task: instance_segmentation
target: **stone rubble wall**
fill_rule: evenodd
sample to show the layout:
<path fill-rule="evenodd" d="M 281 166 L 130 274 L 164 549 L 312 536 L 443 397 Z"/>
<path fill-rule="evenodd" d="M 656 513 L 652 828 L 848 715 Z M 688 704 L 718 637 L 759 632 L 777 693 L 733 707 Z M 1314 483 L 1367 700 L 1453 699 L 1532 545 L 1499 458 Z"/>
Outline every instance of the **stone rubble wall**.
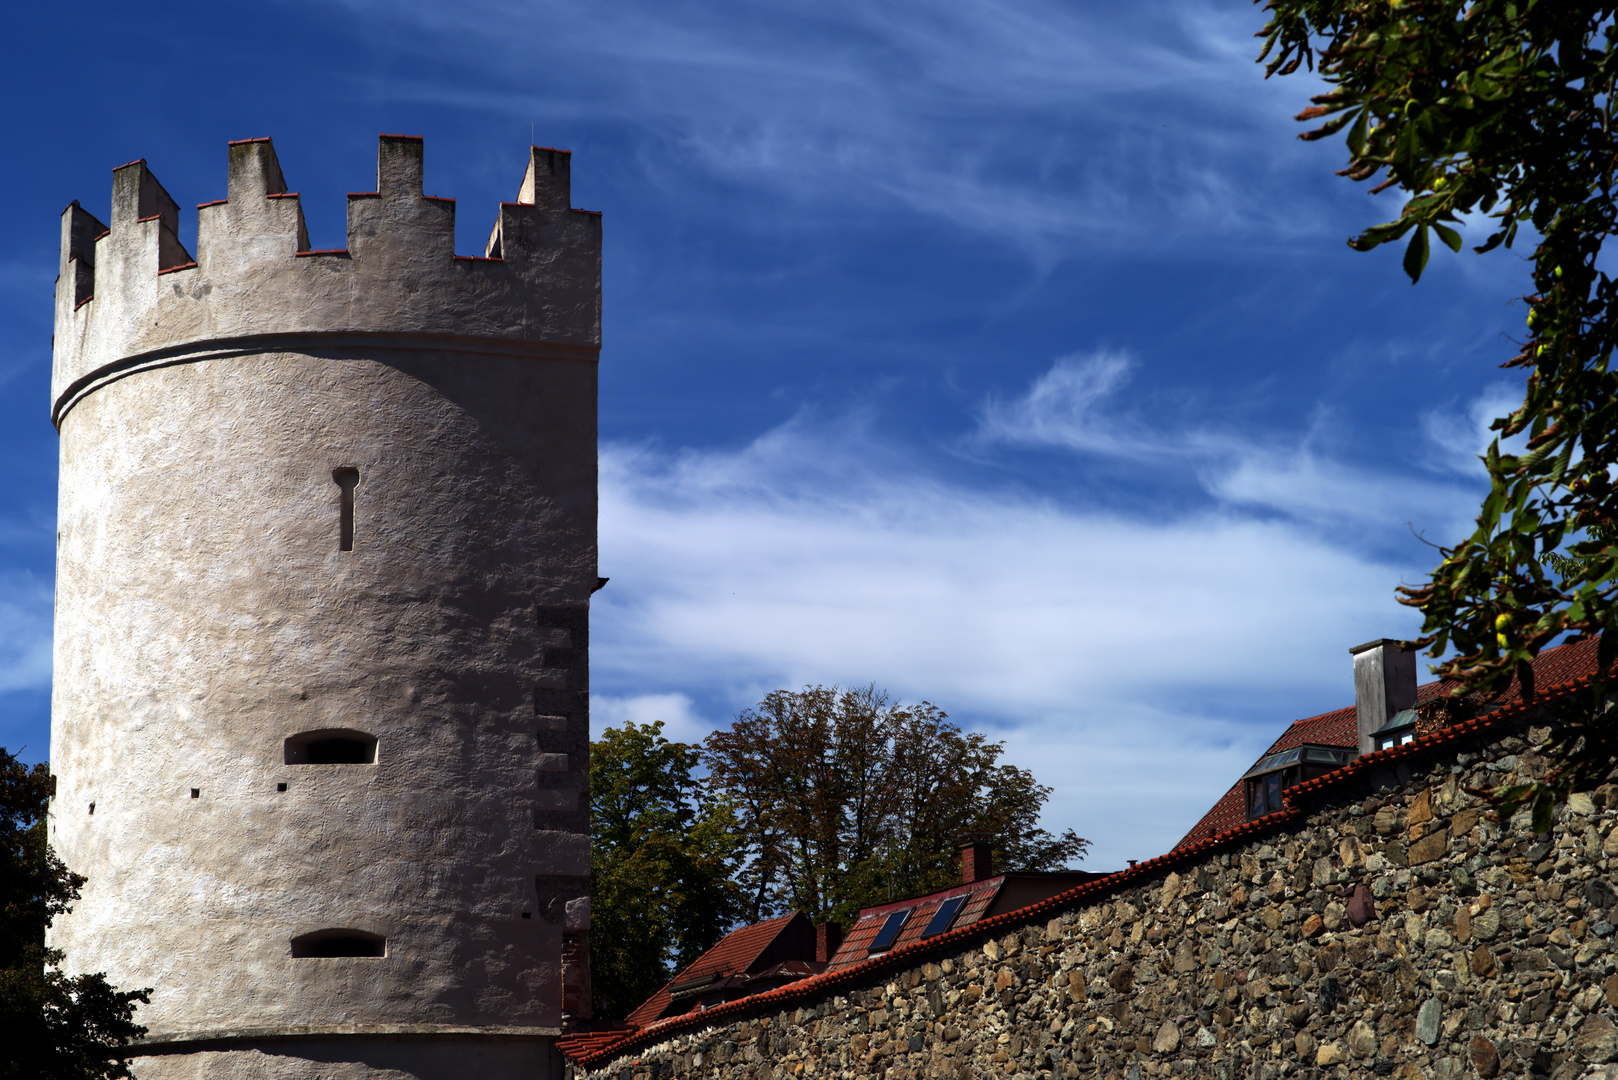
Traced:
<path fill-rule="evenodd" d="M 1526 814 L 1500 823 L 1473 789 L 1542 775 L 1545 729 L 1521 728 L 1402 759 L 1317 792 L 1305 815 L 1279 831 L 1253 836 L 1157 878 L 1081 898 L 1059 913 L 951 949 L 909 969 L 874 973 L 865 985 L 832 985 L 818 996 L 715 1018 L 713 1027 L 673 1033 L 660 1044 L 631 1048 L 588 1069 L 571 1066 L 569 1080 L 756 1080 L 1010 1077 L 1019 1080 L 1188 1076 L 1272 1080 L 1281 1077 L 1576 1078 L 1618 1059 L 1618 977 L 1612 941 L 1618 910 L 1618 789 L 1574 795 L 1548 834 L 1532 835 Z"/>

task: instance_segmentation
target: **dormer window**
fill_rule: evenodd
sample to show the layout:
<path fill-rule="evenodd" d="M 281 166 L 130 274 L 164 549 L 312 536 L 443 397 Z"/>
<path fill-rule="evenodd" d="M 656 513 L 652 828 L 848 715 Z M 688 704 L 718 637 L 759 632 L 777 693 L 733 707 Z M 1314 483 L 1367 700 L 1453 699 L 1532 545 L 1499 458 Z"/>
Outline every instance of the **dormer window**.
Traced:
<path fill-rule="evenodd" d="M 1350 748 L 1306 744 L 1270 754 L 1259 761 L 1243 778 L 1249 821 L 1282 809 L 1282 793 L 1294 785 L 1322 775 L 1349 763 L 1356 755 L 1356 751 Z"/>
<path fill-rule="evenodd" d="M 1415 709 L 1405 709 L 1397 713 L 1381 728 L 1371 735 L 1375 749 L 1380 750 L 1414 741 L 1418 733 L 1416 727 L 1418 717 Z"/>

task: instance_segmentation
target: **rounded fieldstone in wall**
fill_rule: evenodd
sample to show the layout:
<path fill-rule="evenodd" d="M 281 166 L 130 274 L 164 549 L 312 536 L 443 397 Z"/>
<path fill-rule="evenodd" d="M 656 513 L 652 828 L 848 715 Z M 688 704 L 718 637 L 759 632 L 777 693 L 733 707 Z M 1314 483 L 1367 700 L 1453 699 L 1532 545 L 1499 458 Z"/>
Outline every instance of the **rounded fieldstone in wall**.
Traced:
<path fill-rule="evenodd" d="M 1430 1047 L 1437 1042 L 1442 1014 L 1442 1008 L 1437 998 L 1428 998 L 1421 1007 L 1416 1018 L 1415 1033 L 1417 1039 Z"/>

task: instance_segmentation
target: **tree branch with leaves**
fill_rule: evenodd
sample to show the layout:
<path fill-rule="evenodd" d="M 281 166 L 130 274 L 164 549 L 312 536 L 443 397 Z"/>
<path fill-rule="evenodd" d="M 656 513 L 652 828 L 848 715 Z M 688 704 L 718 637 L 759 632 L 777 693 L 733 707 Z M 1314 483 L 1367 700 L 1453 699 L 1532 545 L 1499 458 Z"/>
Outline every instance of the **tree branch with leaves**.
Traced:
<path fill-rule="evenodd" d="M 951 724 L 943 711 L 928 703 L 901 705 L 874 688 L 813 687 L 794 692 L 776 691 L 705 740 L 701 751 L 711 787 L 737 808 L 745 858 L 740 874 L 749 895 L 748 922 L 796 909 L 814 921 L 850 922 L 860 907 L 929 892 L 959 882 L 959 846 L 968 835 L 992 836 L 997 864 L 1012 870 L 1058 870 L 1081 858 L 1090 844 L 1069 829 L 1057 836 L 1039 827 L 1039 813 L 1053 789 L 1038 783 L 1029 771 L 999 761 L 1005 745 Z"/>
<path fill-rule="evenodd" d="M 595 1016 L 623 1017 L 721 938 L 742 915 L 741 890 L 733 878 L 739 859 L 736 815 L 726 801 L 714 797 L 694 771 L 698 764 L 697 747 L 664 738 L 660 722 L 640 726 L 632 722 L 607 730 L 591 746 L 592 908 L 591 963 Z"/>
<path fill-rule="evenodd" d="M 1370 226 L 1348 242 L 1358 251 L 1403 240 L 1405 271 L 1415 283 L 1429 262 L 1432 238 L 1459 253 L 1462 223 L 1487 223 L 1477 253 L 1529 242 L 1533 292 L 1525 297 L 1526 334 L 1503 366 L 1526 373 L 1522 405 L 1492 424 L 1497 434 L 1483 458 L 1491 482 L 1472 535 L 1445 549 L 1429 583 L 1400 588 L 1401 599 L 1425 616 L 1419 645 L 1441 660 L 1434 669 L 1471 695 L 1497 695 L 1516 677 L 1527 700 L 1535 696 L 1531 660 L 1556 641 L 1600 634 L 1599 672 L 1607 674 L 1618 651 L 1618 557 L 1614 471 L 1618 466 L 1618 374 L 1611 365 L 1618 334 L 1618 286 L 1600 263 L 1604 247 L 1618 225 L 1614 186 L 1618 139 L 1613 117 L 1618 4 L 1568 0 L 1267 0 L 1261 60 L 1269 77 L 1314 68 L 1329 85 L 1297 119 L 1320 123 L 1299 137 L 1311 141 L 1343 134 L 1349 161 L 1338 174 L 1407 196 L 1397 219 Z M 1556 798 L 1605 779 L 1618 755 L 1618 735 L 1607 718 L 1600 679 L 1548 748 L 1560 765 L 1545 782 L 1503 792 L 1510 809 L 1529 801 L 1545 821 Z"/>

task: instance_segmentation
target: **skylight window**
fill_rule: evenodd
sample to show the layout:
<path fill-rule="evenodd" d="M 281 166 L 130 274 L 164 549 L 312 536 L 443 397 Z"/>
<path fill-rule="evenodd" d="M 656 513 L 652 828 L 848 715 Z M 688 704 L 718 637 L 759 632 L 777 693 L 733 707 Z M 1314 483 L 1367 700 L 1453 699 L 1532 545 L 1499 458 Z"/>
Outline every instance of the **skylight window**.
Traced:
<path fill-rule="evenodd" d="M 886 919 L 881 929 L 867 951 L 873 953 L 890 949 L 906 923 L 911 913 L 911 909 L 906 909 L 890 914 Z"/>
<path fill-rule="evenodd" d="M 968 897 L 962 895 L 948 898 L 942 902 L 923 932 L 922 937 L 927 939 L 947 931 Z"/>

